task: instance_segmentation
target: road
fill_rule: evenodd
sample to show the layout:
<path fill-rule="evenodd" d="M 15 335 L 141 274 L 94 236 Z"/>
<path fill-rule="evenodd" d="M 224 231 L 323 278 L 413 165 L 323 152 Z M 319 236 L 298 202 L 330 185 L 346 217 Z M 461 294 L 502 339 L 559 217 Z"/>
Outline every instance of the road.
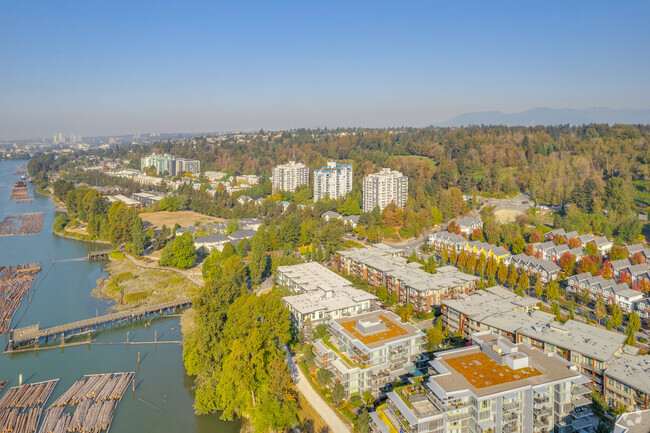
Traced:
<path fill-rule="evenodd" d="M 289 352 L 285 347 L 287 353 L 286 357 L 291 375 L 298 389 L 305 397 L 309 403 L 321 416 L 327 423 L 332 433 L 350 433 L 351 429 L 346 423 L 342 421 L 332 408 L 321 397 L 312 387 L 308 380 L 300 369 L 296 364 Z"/>
<path fill-rule="evenodd" d="M 397 248 L 401 248 L 405 249 L 405 255 L 408 256 L 412 255 L 419 247 L 427 241 L 430 234 L 438 231 L 446 229 L 447 225 L 443 224 L 435 227 L 435 228 L 426 230 L 423 234 L 416 238 L 412 239 L 408 239 L 402 242 L 394 243 L 384 241 L 382 242 L 386 244 Z"/>

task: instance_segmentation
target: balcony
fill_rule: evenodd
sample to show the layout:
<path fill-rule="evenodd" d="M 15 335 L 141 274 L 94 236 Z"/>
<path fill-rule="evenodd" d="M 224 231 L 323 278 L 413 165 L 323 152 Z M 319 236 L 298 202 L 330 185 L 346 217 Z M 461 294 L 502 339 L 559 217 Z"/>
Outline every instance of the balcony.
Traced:
<path fill-rule="evenodd" d="M 572 399 L 571 403 L 575 409 L 576 408 L 581 407 L 592 403 L 592 399 L 589 397 L 583 395 L 583 396 L 578 397 Z"/>
<path fill-rule="evenodd" d="M 469 412 L 465 412 L 461 413 L 452 415 L 446 414 L 447 421 L 450 423 L 453 423 L 461 421 L 469 418 L 470 416 Z"/>
<path fill-rule="evenodd" d="M 506 413 L 514 411 L 519 409 L 519 403 L 517 402 L 509 402 L 511 403 L 504 404 L 502 408 L 504 413 Z"/>
<path fill-rule="evenodd" d="M 571 392 L 573 396 L 578 396 L 590 393 L 591 391 L 589 388 L 584 385 L 580 385 L 572 387 Z"/>
<path fill-rule="evenodd" d="M 534 416 L 537 417 L 542 417 L 550 415 L 552 412 L 550 407 L 546 406 L 543 407 L 539 409 L 535 409 Z"/>
<path fill-rule="evenodd" d="M 536 395 L 534 398 L 534 403 L 537 404 L 544 404 L 548 402 L 549 402 L 549 396 L 547 395 Z"/>

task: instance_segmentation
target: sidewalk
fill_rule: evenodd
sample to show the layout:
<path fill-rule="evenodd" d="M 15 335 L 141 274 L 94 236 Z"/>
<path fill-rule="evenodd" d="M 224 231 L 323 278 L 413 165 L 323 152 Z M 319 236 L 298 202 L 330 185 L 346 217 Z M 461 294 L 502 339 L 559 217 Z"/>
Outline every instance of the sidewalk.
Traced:
<path fill-rule="evenodd" d="M 332 433 L 350 433 L 351 429 L 347 424 L 343 422 L 326 401 L 324 401 L 321 397 L 312 387 L 308 380 L 292 358 L 286 347 L 287 353 L 286 359 L 290 370 L 291 375 L 298 389 L 305 397 L 309 403 L 321 416 L 328 424 Z"/>

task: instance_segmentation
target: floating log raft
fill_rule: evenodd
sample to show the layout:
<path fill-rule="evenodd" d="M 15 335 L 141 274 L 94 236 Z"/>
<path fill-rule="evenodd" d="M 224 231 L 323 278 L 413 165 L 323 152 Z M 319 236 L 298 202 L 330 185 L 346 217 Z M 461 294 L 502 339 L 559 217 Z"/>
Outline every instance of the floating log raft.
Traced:
<path fill-rule="evenodd" d="M 118 404 L 129 385 L 134 379 L 135 373 L 114 373 L 84 376 L 76 382 L 53 403 L 47 411 L 45 419 L 38 433 L 59 433 L 68 432 L 97 433 L 108 430 L 114 416 Z M 64 411 L 69 407 L 74 407 L 74 412 L 71 414 Z"/>
<path fill-rule="evenodd" d="M 29 291 L 34 283 L 37 275 L 41 270 L 41 263 L 31 263 L 21 265 L 4 267 L 0 266 L 0 335 L 8 332 L 10 324 L 14 314 Z"/>
<path fill-rule="evenodd" d="M 23 180 L 19 180 L 14 183 L 11 194 L 10 199 L 21 203 L 24 202 L 29 202 L 34 201 L 30 197 L 26 182 Z"/>
<path fill-rule="evenodd" d="M 58 379 L 25 385 L 9 389 L 0 402 L 0 432 L 25 433 L 35 433 L 41 418 L 43 412 L 43 408 L 56 386 Z"/>
<path fill-rule="evenodd" d="M 7 380 L 0 380 L 0 393 L 2 393 L 3 389 L 4 389 L 8 382 Z"/>
<path fill-rule="evenodd" d="M 0 222 L 0 236 L 28 235 L 37 234 L 42 230 L 44 214 L 42 211 L 38 213 L 29 213 L 18 215 L 7 215 L 4 220 Z"/>

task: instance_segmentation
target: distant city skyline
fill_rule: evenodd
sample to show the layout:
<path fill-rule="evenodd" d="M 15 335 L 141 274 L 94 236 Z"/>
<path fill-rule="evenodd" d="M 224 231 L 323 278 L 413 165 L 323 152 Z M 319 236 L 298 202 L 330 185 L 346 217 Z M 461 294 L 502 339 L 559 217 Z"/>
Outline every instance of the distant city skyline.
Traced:
<path fill-rule="evenodd" d="M 66 2 L 12 2 L 4 4 L 0 18 L 0 54 L 4 66 L 0 71 L 0 141 L 42 137 L 51 139 L 56 134 L 90 136 L 129 135 L 138 131 L 183 132 L 272 130 L 325 127 L 426 126 L 445 122 L 463 113 L 494 110 L 513 113 L 540 107 L 584 109 L 594 107 L 650 109 L 650 59 L 642 54 L 650 41 L 645 18 L 650 12 L 650 3 L 641 1 L 611 2 L 441 2 L 190 2 L 116 2 L 101 4 Z"/>

